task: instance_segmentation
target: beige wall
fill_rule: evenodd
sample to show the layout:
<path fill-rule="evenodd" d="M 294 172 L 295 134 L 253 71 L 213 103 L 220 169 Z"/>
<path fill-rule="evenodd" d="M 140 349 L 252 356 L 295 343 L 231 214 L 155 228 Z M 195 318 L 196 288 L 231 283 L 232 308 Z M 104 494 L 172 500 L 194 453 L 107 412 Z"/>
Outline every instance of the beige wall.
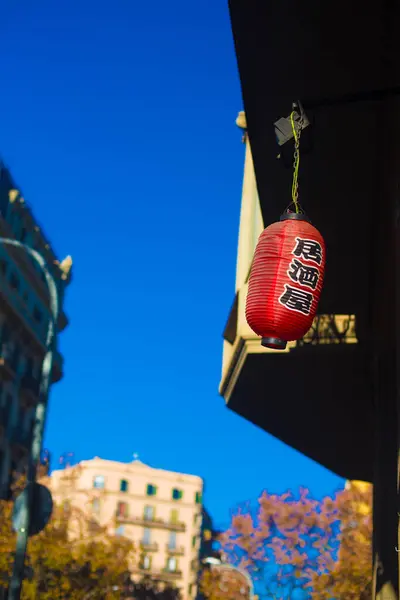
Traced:
<path fill-rule="evenodd" d="M 193 561 L 197 561 L 200 543 L 200 537 L 203 481 L 200 477 L 152 468 L 137 460 L 126 464 L 95 458 L 68 469 L 53 472 L 50 479 L 50 485 L 55 502 L 62 503 L 67 500 L 97 518 L 102 525 L 108 526 L 110 533 L 122 534 L 133 540 L 137 549 L 132 567 L 137 571 L 140 557 L 143 553 L 150 557 L 151 563 L 150 573 L 159 574 L 181 588 L 184 600 L 195 597 L 196 568 L 192 567 Z M 114 522 L 119 501 L 125 503 L 128 511 L 126 518 Z M 178 573 L 164 573 L 169 557 L 176 557 Z M 145 507 L 152 507 L 154 514 L 153 519 L 147 522 L 143 521 Z M 176 553 L 168 551 L 167 546 L 171 538 L 171 532 L 176 536 Z M 145 536 L 145 528 L 151 544 L 148 551 L 139 548 Z M 104 489 L 94 489 L 94 481 L 97 476 L 104 477 Z M 147 488 L 149 484 L 157 487 L 156 496 L 147 496 Z M 182 491 L 182 498 L 177 501 L 172 498 L 173 489 Z M 122 479 L 127 482 L 129 489 L 125 492 L 120 491 Z M 75 468 L 76 478 L 71 477 Z M 175 515 L 177 523 L 172 522 Z M 196 492 L 199 496 L 196 503 Z M 172 511 L 177 511 L 174 516 Z"/>

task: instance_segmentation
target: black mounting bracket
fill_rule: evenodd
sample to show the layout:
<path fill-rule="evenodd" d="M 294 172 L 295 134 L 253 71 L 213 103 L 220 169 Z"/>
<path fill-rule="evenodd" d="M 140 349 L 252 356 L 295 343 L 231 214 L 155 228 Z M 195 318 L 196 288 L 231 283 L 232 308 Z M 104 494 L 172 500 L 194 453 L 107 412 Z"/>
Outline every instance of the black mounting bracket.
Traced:
<path fill-rule="evenodd" d="M 303 119 L 302 130 L 311 125 L 304 110 L 309 110 L 316 111 L 322 108 L 331 107 L 360 102 L 377 102 L 386 100 L 391 97 L 400 96 L 400 87 L 394 87 L 383 89 L 351 93 L 341 96 L 330 98 L 310 99 L 304 100 L 303 104 L 299 101 L 293 102 L 292 108 L 295 113 L 294 118 L 295 127 L 300 131 L 300 116 Z M 282 146 L 293 138 L 293 132 L 290 114 L 288 117 L 280 119 L 274 123 L 275 132 L 278 145 Z"/>
<path fill-rule="evenodd" d="M 278 121 L 274 123 L 275 133 L 278 145 L 282 146 L 294 137 L 291 119 L 291 114 L 288 117 L 279 119 Z M 310 123 L 300 101 L 298 101 L 293 103 L 292 108 L 294 126 L 297 132 L 299 132 L 306 128 Z"/>

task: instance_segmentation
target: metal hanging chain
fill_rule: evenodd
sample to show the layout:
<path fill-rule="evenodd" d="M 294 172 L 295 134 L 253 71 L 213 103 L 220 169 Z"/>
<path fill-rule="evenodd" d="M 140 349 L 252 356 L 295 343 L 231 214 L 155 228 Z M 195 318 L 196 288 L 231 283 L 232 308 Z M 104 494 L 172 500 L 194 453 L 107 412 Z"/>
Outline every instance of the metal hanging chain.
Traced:
<path fill-rule="evenodd" d="M 292 128 L 293 134 L 295 142 L 294 159 L 293 168 L 294 169 L 292 187 L 292 202 L 295 208 L 295 212 L 298 213 L 302 212 L 298 199 L 299 195 L 298 184 L 298 179 L 300 159 L 300 138 L 304 123 L 303 116 L 300 112 L 300 117 L 298 121 L 298 131 L 296 128 L 296 124 L 294 118 L 297 113 L 293 110 L 290 117 Z"/>

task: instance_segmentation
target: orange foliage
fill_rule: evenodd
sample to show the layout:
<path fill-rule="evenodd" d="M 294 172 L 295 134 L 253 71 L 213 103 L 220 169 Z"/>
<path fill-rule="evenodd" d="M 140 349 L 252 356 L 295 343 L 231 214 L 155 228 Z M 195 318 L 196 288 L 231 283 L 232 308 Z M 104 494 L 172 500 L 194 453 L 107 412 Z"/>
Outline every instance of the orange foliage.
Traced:
<path fill-rule="evenodd" d="M 232 518 L 230 528 L 220 536 L 221 548 L 226 561 L 247 571 L 253 580 L 258 596 L 278 600 L 288 600 L 294 598 L 301 600 L 366 600 L 371 597 L 372 558 L 371 553 L 372 527 L 371 505 L 372 501 L 371 486 L 360 486 L 351 483 L 346 489 L 340 491 L 332 498 L 326 498 L 321 501 L 311 498 L 307 489 L 301 489 L 297 497 L 290 492 L 280 495 L 274 495 L 264 492 L 258 501 L 258 506 L 254 511 L 250 505 L 238 511 Z M 212 573 L 203 575 L 203 594 L 211 600 L 237 598 L 228 594 L 223 595 L 216 579 L 217 575 Z"/>
<path fill-rule="evenodd" d="M 313 593 L 313 600 L 328 600 L 335 598 L 350 600 L 370 600 L 372 593 L 372 486 L 360 486 L 354 482 L 345 490 L 336 495 L 335 503 L 338 517 L 341 523 L 340 538 L 340 546 L 338 554 L 338 560 L 334 561 L 328 553 L 320 557 L 326 563 L 328 573 L 312 579 Z"/>
<path fill-rule="evenodd" d="M 249 597 L 249 587 L 248 583 L 240 573 L 233 571 L 228 571 L 214 567 L 206 570 L 202 574 L 200 581 L 200 592 L 209 600 L 243 600 Z"/>
<path fill-rule="evenodd" d="M 92 519 L 92 515 L 75 507 L 55 506 L 50 522 L 42 532 L 29 539 L 26 565 L 32 569 L 33 577 L 24 579 L 22 594 L 22 600 L 66 600 L 85 600 L 89 595 L 92 600 L 117 600 L 121 595 L 121 589 L 125 581 L 125 575 L 129 571 L 130 557 L 134 551 L 133 544 L 125 538 L 109 535 L 106 527 L 102 527 Z M 12 502 L 0 501 L 0 587 L 7 587 L 12 568 L 16 539 L 11 526 Z M 17 480 L 14 487 L 17 493 L 24 484 L 23 478 Z M 42 479 L 42 483 L 46 483 L 46 479 Z"/>

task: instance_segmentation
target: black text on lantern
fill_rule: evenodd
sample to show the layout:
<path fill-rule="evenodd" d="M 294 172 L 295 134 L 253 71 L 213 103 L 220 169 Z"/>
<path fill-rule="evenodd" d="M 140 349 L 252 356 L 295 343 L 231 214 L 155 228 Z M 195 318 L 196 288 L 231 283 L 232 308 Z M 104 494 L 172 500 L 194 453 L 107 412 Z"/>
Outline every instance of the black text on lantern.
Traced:
<path fill-rule="evenodd" d="M 279 302 L 288 309 L 292 311 L 299 312 L 305 315 L 309 315 L 311 311 L 313 300 L 313 294 L 285 284 L 285 290 L 279 299 Z"/>
<path fill-rule="evenodd" d="M 292 253 L 292 254 L 298 258 L 302 258 L 305 260 L 313 262 L 321 266 L 323 256 L 323 252 L 321 244 L 314 240 L 296 237 L 296 245 Z"/>
<path fill-rule="evenodd" d="M 318 284 L 320 272 L 318 268 L 303 264 L 299 259 L 293 259 L 287 272 L 288 275 L 292 281 L 301 285 L 315 290 Z"/>
<path fill-rule="evenodd" d="M 313 290 L 317 289 L 320 275 L 320 270 L 316 267 L 304 264 L 299 258 L 321 265 L 322 259 L 322 246 L 314 240 L 306 239 L 297 237 L 295 246 L 291 253 L 297 257 L 291 261 L 287 274 L 290 279 L 295 283 Z M 279 303 L 284 306 L 289 310 L 301 313 L 308 316 L 312 309 L 314 297 L 313 293 L 285 284 L 285 289 L 279 299 Z"/>

